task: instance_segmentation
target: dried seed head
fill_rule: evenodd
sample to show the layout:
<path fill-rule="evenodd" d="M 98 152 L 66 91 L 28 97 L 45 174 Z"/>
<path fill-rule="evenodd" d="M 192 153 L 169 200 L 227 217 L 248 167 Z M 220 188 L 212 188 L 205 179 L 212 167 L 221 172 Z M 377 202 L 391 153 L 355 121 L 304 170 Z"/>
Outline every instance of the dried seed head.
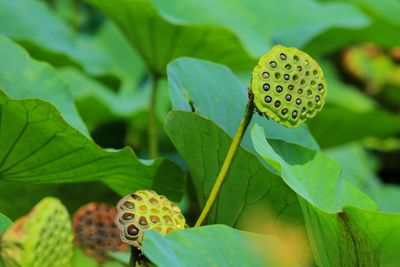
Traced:
<path fill-rule="evenodd" d="M 327 85 L 322 70 L 316 61 L 312 59 L 309 55 L 295 48 L 289 48 L 278 45 L 274 47 L 266 54 L 262 56 L 258 64 L 253 70 L 252 77 L 251 89 L 254 96 L 254 103 L 259 112 L 263 113 L 267 116 L 288 127 L 297 127 L 307 119 L 315 116 L 322 108 L 325 102 L 327 91 Z M 266 83 L 265 73 L 268 73 L 268 85 L 266 91 Z M 295 101 L 290 100 L 295 99 Z"/>
<path fill-rule="evenodd" d="M 149 190 L 139 190 L 133 194 L 128 195 L 121 199 L 117 205 L 117 216 L 115 222 L 119 229 L 122 241 L 139 249 L 140 249 L 143 240 L 144 230 L 149 229 L 157 231 L 163 234 L 167 234 L 174 230 L 186 228 L 185 219 L 178 206 L 171 202 L 164 196 L 159 196 L 156 192 Z M 131 207 L 127 207 L 127 202 L 132 204 Z M 267 95 L 264 100 L 267 101 Z"/>
<path fill-rule="evenodd" d="M 54 262 L 59 266 L 64 267 L 71 266 L 73 251 L 72 232 L 69 215 L 66 209 L 59 200 L 51 197 L 47 197 L 42 200 L 33 208 L 29 214 L 16 221 L 13 226 L 8 229 L 2 237 L 2 248 L 0 252 L 1 256 L 6 266 L 30 266 L 34 267 L 47 266 L 54 266 Z"/>
<path fill-rule="evenodd" d="M 106 259 L 106 254 L 109 252 L 124 251 L 129 247 L 121 241 L 119 231 L 115 223 L 117 212 L 113 206 L 101 203 L 90 203 L 83 206 L 74 214 L 72 222 L 73 227 L 75 244 L 84 251 L 87 255 L 95 258 L 99 262 L 104 262 Z M 132 220 L 134 215 L 131 213 L 124 213 L 121 217 L 125 220 Z M 126 201 L 122 205 L 128 209 L 133 209 L 134 205 L 132 202 Z"/>

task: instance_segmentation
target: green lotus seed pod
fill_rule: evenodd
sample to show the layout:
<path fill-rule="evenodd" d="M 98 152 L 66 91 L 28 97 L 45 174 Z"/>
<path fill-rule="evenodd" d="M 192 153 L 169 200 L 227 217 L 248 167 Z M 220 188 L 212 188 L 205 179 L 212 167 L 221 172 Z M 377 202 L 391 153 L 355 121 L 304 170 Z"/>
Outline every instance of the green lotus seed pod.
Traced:
<path fill-rule="evenodd" d="M 258 110 L 279 123 L 287 127 L 297 127 L 307 119 L 315 116 L 322 108 L 325 102 L 325 98 L 327 93 L 327 86 L 323 72 L 318 63 L 307 54 L 295 48 L 289 48 L 279 45 L 272 48 L 268 53 L 262 56 L 252 73 L 251 91 L 254 97 L 254 104 Z"/>
<path fill-rule="evenodd" d="M 120 231 L 120 235 L 123 242 L 134 246 L 140 249 L 144 234 L 144 230 L 149 229 L 157 231 L 164 235 L 178 229 L 182 229 L 186 228 L 185 219 L 178 206 L 171 202 L 164 196 L 159 196 L 156 192 L 149 190 L 140 190 L 132 194 L 126 196 L 119 201 L 117 205 L 117 216 L 116 223 Z"/>
<path fill-rule="evenodd" d="M 66 209 L 59 200 L 51 197 L 47 197 L 39 202 L 28 215 L 17 220 L 4 234 L 1 241 L 1 256 L 6 267 L 50 267 L 54 266 L 67 267 L 71 266 L 73 253 L 72 232 L 69 215 Z"/>
<path fill-rule="evenodd" d="M 72 222 L 74 233 L 75 244 L 84 251 L 87 255 L 95 258 L 99 262 L 105 262 L 107 252 L 123 251 L 127 250 L 128 246 L 122 242 L 119 236 L 119 230 L 115 222 L 117 214 L 115 207 L 102 203 L 88 203 L 80 208 L 74 215 Z"/>

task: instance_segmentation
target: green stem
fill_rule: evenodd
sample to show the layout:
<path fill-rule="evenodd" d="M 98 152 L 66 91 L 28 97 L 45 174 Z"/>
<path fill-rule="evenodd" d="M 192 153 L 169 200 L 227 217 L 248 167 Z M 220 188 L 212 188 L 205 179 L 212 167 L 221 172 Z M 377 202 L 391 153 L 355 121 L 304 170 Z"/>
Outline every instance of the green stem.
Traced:
<path fill-rule="evenodd" d="M 157 89 L 159 81 L 159 77 L 155 76 L 154 78 L 153 85 L 151 89 L 151 98 L 148 123 L 148 133 L 149 151 L 149 155 L 151 159 L 154 159 L 158 157 L 159 153 L 158 149 L 159 141 L 157 121 L 156 109 L 157 105 Z"/>
<path fill-rule="evenodd" d="M 222 166 L 214 184 L 210 194 L 206 203 L 194 227 L 199 227 L 203 223 L 215 202 L 230 168 L 240 145 L 247 128 L 253 116 L 254 112 L 254 104 L 252 98 L 253 97 L 249 97 L 245 112 L 240 124 L 236 132 L 233 140 L 227 154 Z"/>

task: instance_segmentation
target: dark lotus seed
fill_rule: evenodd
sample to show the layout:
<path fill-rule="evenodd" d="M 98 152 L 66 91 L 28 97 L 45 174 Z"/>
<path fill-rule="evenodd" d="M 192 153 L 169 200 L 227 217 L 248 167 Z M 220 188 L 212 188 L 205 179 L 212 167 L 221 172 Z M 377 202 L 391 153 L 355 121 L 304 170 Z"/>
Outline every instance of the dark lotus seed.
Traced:
<path fill-rule="evenodd" d="M 282 86 L 278 85 L 276 88 L 276 91 L 280 93 L 280 92 L 284 91 L 283 90 Z"/>
<path fill-rule="evenodd" d="M 292 98 L 293 97 L 289 94 L 288 93 L 285 97 L 287 101 L 290 101 Z"/>
<path fill-rule="evenodd" d="M 275 105 L 276 109 L 277 108 L 280 106 L 281 102 L 278 100 L 277 100 L 274 105 Z"/>
<path fill-rule="evenodd" d="M 126 201 L 122 204 L 127 208 L 130 209 L 134 209 L 134 204 L 132 202 Z"/>
<path fill-rule="evenodd" d="M 264 72 L 262 75 L 262 77 L 266 79 L 269 78 L 269 73 L 268 72 Z"/>
<path fill-rule="evenodd" d="M 313 106 L 313 103 L 310 101 L 309 100 L 308 105 L 310 108 Z"/>
<path fill-rule="evenodd" d="M 292 118 L 295 119 L 297 118 L 297 112 L 295 109 L 292 113 Z"/>
<path fill-rule="evenodd" d="M 281 53 L 280 56 L 281 60 L 286 60 L 287 58 L 285 54 L 283 53 Z"/>
<path fill-rule="evenodd" d="M 294 82 L 295 81 L 298 79 L 298 75 L 294 75 L 293 78 Z"/>
<path fill-rule="evenodd" d="M 285 80 L 289 80 L 290 78 L 291 77 L 287 74 L 285 74 L 284 77 Z"/>
<path fill-rule="evenodd" d="M 283 108 L 281 113 L 284 115 L 285 115 L 289 112 L 288 111 L 285 107 L 284 110 Z"/>
<path fill-rule="evenodd" d="M 309 62 L 306 60 L 305 59 L 304 65 L 307 66 L 309 65 Z"/>
<path fill-rule="evenodd" d="M 129 235 L 134 236 L 138 234 L 139 232 L 138 227 L 137 229 L 134 225 L 130 225 L 129 224 L 128 229 L 127 231 Z"/>
<path fill-rule="evenodd" d="M 305 80 L 303 78 L 301 81 L 302 86 L 303 85 L 305 84 Z"/>
<path fill-rule="evenodd" d="M 307 96 L 311 96 L 312 95 L 312 91 L 310 90 L 311 89 L 307 90 Z"/>
<path fill-rule="evenodd" d="M 307 76 L 309 76 L 310 73 L 308 72 L 310 71 L 306 71 L 305 74 Z"/>
<path fill-rule="evenodd" d="M 323 85 L 321 84 L 322 83 L 318 84 L 318 89 L 320 92 L 323 88 Z"/>
<path fill-rule="evenodd" d="M 306 111 L 306 107 L 303 107 L 302 109 L 302 113 L 304 113 Z"/>
<path fill-rule="evenodd" d="M 318 102 L 320 101 L 320 97 L 318 95 L 315 97 L 315 101 Z"/>
<path fill-rule="evenodd" d="M 296 104 L 300 105 L 302 102 L 300 98 L 297 98 L 296 100 Z"/>
<path fill-rule="evenodd" d="M 298 89 L 298 94 L 302 94 L 303 93 L 303 89 Z"/>
<path fill-rule="evenodd" d="M 313 80 L 311 80 L 311 85 L 314 86 L 315 85 L 315 81 Z"/>
<path fill-rule="evenodd" d="M 297 69 L 300 73 L 302 71 L 302 67 L 301 66 L 297 66 Z"/>
<path fill-rule="evenodd" d="M 266 91 L 268 91 L 270 89 L 270 85 L 266 83 L 266 84 L 263 85 L 263 89 Z"/>
<path fill-rule="evenodd" d="M 314 70 L 313 73 L 315 76 L 318 75 L 318 71 L 316 70 Z"/>
<path fill-rule="evenodd" d="M 143 226 L 147 226 L 148 225 L 147 220 L 145 217 L 141 217 L 139 220 L 139 224 Z"/>
<path fill-rule="evenodd" d="M 132 220 L 134 218 L 134 214 L 130 213 L 124 213 L 122 216 L 123 219 L 126 220 Z"/>
<path fill-rule="evenodd" d="M 141 197 L 136 194 L 131 194 L 131 197 L 136 200 L 140 201 L 143 199 Z"/>
<path fill-rule="evenodd" d="M 293 85 L 289 85 L 288 88 L 289 90 L 293 90 L 294 88 L 294 86 Z"/>
<path fill-rule="evenodd" d="M 272 100 L 273 99 L 269 96 L 266 96 L 265 98 L 265 102 L 270 103 Z"/>
<path fill-rule="evenodd" d="M 291 69 L 291 65 L 289 64 L 288 63 L 285 67 L 285 69 L 290 70 Z"/>
<path fill-rule="evenodd" d="M 276 72 L 278 73 L 275 73 L 275 77 L 276 79 L 280 79 L 280 75 L 281 77 L 280 73 Z"/>
<path fill-rule="evenodd" d="M 299 57 L 296 55 L 292 58 L 296 61 L 299 61 Z"/>
<path fill-rule="evenodd" d="M 271 61 L 270 64 L 270 65 L 272 68 L 276 68 L 277 67 L 277 63 L 275 61 Z"/>

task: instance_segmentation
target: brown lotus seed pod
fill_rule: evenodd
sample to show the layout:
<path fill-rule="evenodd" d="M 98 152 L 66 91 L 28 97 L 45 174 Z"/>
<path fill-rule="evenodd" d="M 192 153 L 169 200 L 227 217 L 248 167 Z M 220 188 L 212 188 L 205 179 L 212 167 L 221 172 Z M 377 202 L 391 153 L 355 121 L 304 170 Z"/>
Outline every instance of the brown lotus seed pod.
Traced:
<path fill-rule="evenodd" d="M 37 204 L 28 215 L 17 220 L 3 235 L 1 241 L 1 249 L 0 254 L 6 267 L 50 267 L 55 266 L 66 267 L 70 267 L 72 263 L 73 251 L 72 232 L 69 214 L 61 202 L 57 199 L 48 196 Z"/>
<path fill-rule="evenodd" d="M 123 242 L 136 247 L 140 250 L 143 239 L 145 229 L 155 230 L 165 235 L 175 230 L 187 228 L 184 217 L 181 212 L 180 208 L 176 205 L 168 200 L 165 196 L 159 195 L 155 192 L 151 190 L 140 190 L 132 194 L 126 196 L 119 201 L 117 205 L 117 216 L 116 223 L 120 231 L 120 235 Z"/>
<path fill-rule="evenodd" d="M 85 252 L 85 254 L 94 258 L 99 262 L 104 262 L 106 259 L 106 252 L 126 251 L 128 247 L 120 240 L 119 231 L 115 223 L 115 221 L 117 214 L 116 209 L 112 206 L 108 204 L 98 203 L 90 203 L 83 206 L 74 214 L 72 222 L 73 226 L 75 244 Z"/>
<path fill-rule="evenodd" d="M 258 111 L 273 119 L 279 123 L 287 127 L 297 127 L 307 119 L 313 117 L 321 110 L 324 105 L 327 92 L 327 86 L 322 69 L 315 60 L 305 53 L 295 48 L 289 48 L 279 45 L 272 48 L 268 53 L 262 56 L 252 73 L 251 91 L 254 96 L 254 103 Z"/>

